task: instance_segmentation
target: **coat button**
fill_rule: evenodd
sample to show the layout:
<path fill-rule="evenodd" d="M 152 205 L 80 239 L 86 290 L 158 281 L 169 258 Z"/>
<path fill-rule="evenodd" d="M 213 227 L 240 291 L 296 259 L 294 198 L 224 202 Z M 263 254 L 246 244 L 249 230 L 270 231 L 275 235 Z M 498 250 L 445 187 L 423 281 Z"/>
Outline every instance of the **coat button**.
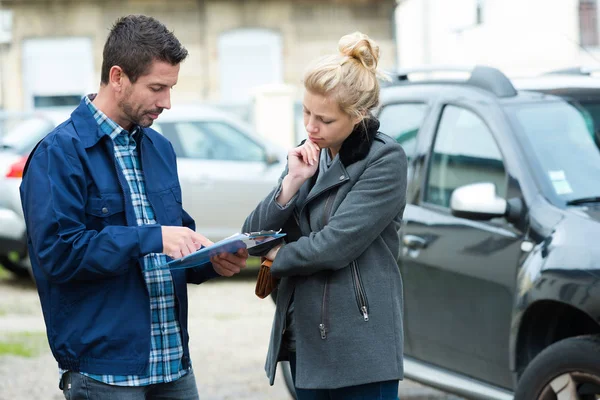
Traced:
<path fill-rule="evenodd" d="M 108 212 L 108 208 L 104 207 L 103 207 L 101 211 L 102 211 L 103 214 L 107 214 Z"/>
<path fill-rule="evenodd" d="M 339 180 L 341 180 L 345 179 L 345 175 L 341 175 L 339 178 Z"/>

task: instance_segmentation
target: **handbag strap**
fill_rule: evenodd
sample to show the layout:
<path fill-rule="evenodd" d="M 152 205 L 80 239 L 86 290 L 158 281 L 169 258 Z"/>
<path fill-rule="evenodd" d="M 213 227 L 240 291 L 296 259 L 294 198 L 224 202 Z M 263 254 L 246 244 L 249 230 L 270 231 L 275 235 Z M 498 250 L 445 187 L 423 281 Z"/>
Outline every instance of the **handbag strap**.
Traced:
<path fill-rule="evenodd" d="M 264 257 L 262 257 L 261 262 L 261 266 L 264 266 L 270 268 L 272 265 L 273 261 L 270 260 Z"/>

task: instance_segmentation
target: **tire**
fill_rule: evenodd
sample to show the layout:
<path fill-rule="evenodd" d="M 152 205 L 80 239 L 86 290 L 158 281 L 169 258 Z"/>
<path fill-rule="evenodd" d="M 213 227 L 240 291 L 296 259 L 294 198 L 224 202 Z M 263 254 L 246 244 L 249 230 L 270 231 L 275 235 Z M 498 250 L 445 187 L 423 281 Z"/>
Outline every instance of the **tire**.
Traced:
<path fill-rule="evenodd" d="M 570 338 L 558 342 L 543 350 L 527 367 L 518 382 L 514 400 L 561 400 L 566 399 L 595 400 L 600 393 L 600 337 L 589 335 Z"/>
<path fill-rule="evenodd" d="M 12 273 L 19 278 L 25 278 L 30 276 L 29 270 L 24 266 L 19 263 L 14 262 L 4 255 L 0 256 L 0 263 L 4 268 Z"/>

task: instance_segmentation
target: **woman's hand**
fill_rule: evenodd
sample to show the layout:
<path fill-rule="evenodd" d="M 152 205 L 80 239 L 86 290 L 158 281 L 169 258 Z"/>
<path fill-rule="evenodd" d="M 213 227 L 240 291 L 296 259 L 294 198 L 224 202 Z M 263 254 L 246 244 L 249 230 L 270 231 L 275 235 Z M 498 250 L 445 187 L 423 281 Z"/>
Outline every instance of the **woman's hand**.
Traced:
<path fill-rule="evenodd" d="M 234 254 L 228 253 L 224 253 L 211 257 L 211 261 L 214 269 L 219 275 L 223 276 L 230 277 L 238 273 L 246 267 L 246 262 L 248 258 L 249 254 L 247 249 L 240 249 Z"/>
<path fill-rule="evenodd" d="M 288 172 L 281 183 L 281 192 L 275 201 L 281 206 L 285 206 L 294 196 L 307 179 L 311 178 L 319 168 L 319 157 L 321 150 L 317 144 L 307 139 L 302 146 L 295 147 L 288 152 Z"/>
<path fill-rule="evenodd" d="M 308 139 L 300 146 L 292 149 L 288 153 L 288 175 L 294 178 L 299 178 L 305 180 L 311 178 L 318 169 L 320 150 L 319 146 Z"/>
<path fill-rule="evenodd" d="M 320 150 L 319 146 L 307 139 L 302 146 L 291 149 L 288 153 L 288 174 L 283 178 L 281 192 L 276 200 L 279 205 L 284 206 L 290 201 L 307 179 L 311 178 L 318 169 Z"/>

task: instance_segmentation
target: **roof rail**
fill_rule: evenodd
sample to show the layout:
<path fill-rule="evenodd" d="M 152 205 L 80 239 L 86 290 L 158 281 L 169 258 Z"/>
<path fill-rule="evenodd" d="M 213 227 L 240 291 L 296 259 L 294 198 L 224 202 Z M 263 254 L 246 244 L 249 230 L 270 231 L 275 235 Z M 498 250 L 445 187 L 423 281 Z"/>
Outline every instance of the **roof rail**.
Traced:
<path fill-rule="evenodd" d="M 600 67 L 587 67 L 580 66 L 576 67 L 573 67 L 562 69 L 550 71 L 543 74 L 544 75 L 574 75 L 591 76 L 592 74 L 600 72 Z"/>
<path fill-rule="evenodd" d="M 400 83 L 409 81 L 408 77 L 410 74 L 423 73 L 457 72 L 470 74 L 467 80 L 452 80 L 426 79 L 425 82 L 432 83 L 438 82 L 445 83 L 459 83 L 480 88 L 490 92 L 499 97 L 510 97 L 514 96 L 518 93 L 509 79 L 499 70 L 493 67 L 481 66 L 437 66 L 433 65 L 414 68 L 399 69 L 395 75 Z"/>
<path fill-rule="evenodd" d="M 475 66 L 471 66 L 451 65 L 422 65 L 424 66 L 401 68 L 396 72 L 398 79 L 403 80 L 408 80 L 408 75 L 415 73 L 426 73 L 449 72 L 458 72 L 469 73 L 473 70 Z"/>

